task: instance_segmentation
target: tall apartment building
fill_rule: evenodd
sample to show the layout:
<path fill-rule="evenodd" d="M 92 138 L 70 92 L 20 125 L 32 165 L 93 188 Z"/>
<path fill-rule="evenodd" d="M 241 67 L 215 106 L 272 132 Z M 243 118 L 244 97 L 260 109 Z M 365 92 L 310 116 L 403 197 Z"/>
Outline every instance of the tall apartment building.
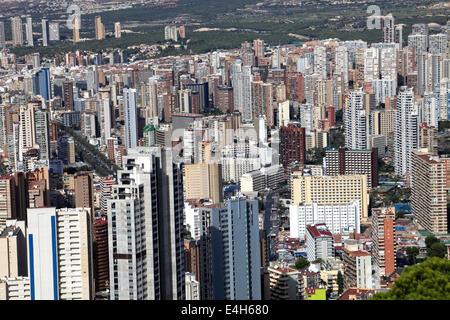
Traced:
<path fill-rule="evenodd" d="M 5 26 L 3 21 L 0 21 L 0 48 L 5 48 L 6 46 L 6 41 L 5 30 Z"/>
<path fill-rule="evenodd" d="M 108 225 L 106 217 L 102 217 L 93 219 L 92 227 L 93 249 L 93 258 L 94 262 L 93 269 L 93 273 L 95 281 L 95 292 L 105 292 L 109 287 L 109 264 L 108 241 Z"/>
<path fill-rule="evenodd" d="M 200 211 L 203 232 L 201 239 L 200 249 L 202 269 L 201 280 L 202 299 L 231 300 L 261 300 L 261 284 L 260 271 L 261 267 L 258 214 L 258 201 L 244 198 L 233 198 L 223 203 L 202 207 Z"/>
<path fill-rule="evenodd" d="M 275 124 L 273 117 L 273 85 L 270 83 L 265 83 L 261 81 L 253 81 L 251 84 L 251 100 L 253 121 L 255 121 L 259 116 L 264 115 L 266 116 L 267 126 L 271 127 Z"/>
<path fill-rule="evenodd" d="M 303 75 L 299 72 L 286 72 L 285 76 L 286 94 L 286 98 L 291 101 L 296 101 L 300 103 L 303 103 L 304 97 L 304 79 Z"/>
<path fill-rule="evenodd" d="M 16 198 L 14 177 L 10 175 L 0 177 L 0 226 L 6 224 L 7 219 L 14 218 L 17 211 L 16 208 Z"/>
<path fill-rule="evenodd" d="M 51 77 L 49 68 L 42 68 L 40 71 L 36 72 L 33 76 L 33 93 L 36 95 L 40 95 L 44 99 L 47 101 L 51 99 L 53 97 L 52 92 Z"/>
<path fill-rule="evenodd" d="M 5 224 L 0 226 L 0 256 L 2 257 L 0 260 L 0 278 L 14 278 L 28 275 L 27 270 L 27 255 L 26 232 L 25 221 L 21 221 L 14 219 L 10 219 L 5 222 Z"/>
<path fill-rule="evenodd" d="M 377 149 L 373 148 L 370 150 L 349 150 L 345 148 L 339 148 L 339 150 L 327 150 L 325 154 L 325 164 L 324 164 L 326 175 L 332 176 L 343 175 L 363 174 L 367 176 L 368 189 L 378 187 L 378 160 Z"/>
<path fill-rule="evenodd" d="M 73 42 L 75 43 L 80 42 L 80 36 L 81 20 L 81 16 L 77 15 L 76 15 L 73 20 Z"/>
<path fill-rule="evenodd" d="M 90 230 L 90 209 L 64 209 L 58 210 L 54 208 L 35 208 L 28 210 L 27 217 L 28 227 L 27 231 L 28 243 L 28 259 L 29 265 L 28 270 L 31 290 L 30 295 L 32 300 L 84 299 L 88 300 L 92 298 L 92 275 L 90 267 L 92 264 Z"/>
<path fill-rule="evenodd" d="M 399 48 L 402 49 L 403 43 L 403 27 L 406 25 L 400 24 L 399 24 L 394 26 L 394 42 L 399 44 Z"/>
<path fill-rule="evenodd" d="M 382 276 L 389 276 L 395 271 L 396 267 L 395 232 L 395 207 L 390 207 L 388 208 L 376 208 L 372 209 L 372 241 L 373 239 L 372 254 L 374 264 L 377 269 L 376 274 Z"/>
<path fill-rule="evenodd" d="M 258 66 L 261 59 L 265 57 L 265 45 L 264 40 L 258 39 L 257 39 L 253 41 L 253 45 L 254 55 L 256 60 L 256 64 L 254 65 Z"/>
<path fill-rule="evenodd" d="M 57 256 L 59 292 L 58 296 L 60 300 L 88 300 L 93 299 L 94 293 L 92 244 L 91 233 L 91 212 L 89 208 L 79 208 L 75 209 L 60 209 L 56 210 Z"/>
<path fill-rule="evenodd" d="M 60 41 L 60 27 L 58 22 L 51 22 L 53 23 L 49 23 L 49 41 Z"/>
<path fill-rule="evenodd" d="M 293 124 L 289 124 L 289 126 L 280 128 L 280 162 L 286 170 L 292 162 L 297 162 L 306 163 L 306 130 L 298 125 Z"/>
<path fill-rule="evenodd" d="M 387 110 L 377 110 L 371 111 L 370 115 L 371 125 L 371 135 L 382 135 L 387 137 L 389 133 L 394 132 L 394 128 L 395 110 L 391 109 Z"/>
<path fill-rule="evenodd" d="M 291 174 L 291 201 L 293 205 L 311 205 L 314 203 L 321 205 L 347 205 L 354 201 L 359 201 L 361 208 L 361 221 L 368 219 L 368 203 L 369 197 L 367 187 L 367 177 L 363 175 L 331 176 L 303 176 L 301 172 L 296 172 Z"/>
<path fill-rule="evenodd" d="M 251 72 L 251 66 L 246 66 L 242 64 L 242 61 L 238 60 L 235 64 L 233 70 L 233 81 L 232 79 L 233 86 L 233 90 L 234 110 L 242 112 L 242 121 L 247 122 L 252 122 L 254 117 L 253 115 L 252 100 L 252 86 L 253 76 Z"/>
<path fill-rule="evenodd" d="M 45 48 L 46 47 L 49 45 L 49 38 L 50 34 L 49 23 L 47 19 L 42 19 L 41 23 L 42 25 L 42 44 Z"/>
<path fill-rule="evenodd" d="M 315 46 L 314 49 L 314 73 L 318 75 L 319 79 L 323 80 L 327 78 L 329 65 L 328 62 L 328 56 L 326 51 L 326 47 L 320 46 Z"/>
<path fill-rule="evenodd" d="M 326 262 L 328 258 L 333 256 L 333 236 L 324 223 L 320 224 L 306 226 L 306 241 L 307 257 L 308 261 L 312 262 L 318 259 L 322 259 L 322 261 Z"/>
<path fill-rule="evenodd" d="M 186 199 L 211 199 L 215 203 L 219 203 L 223 201 L 222 171 L 220 164 L 214 163 L 202 163 L 198 164 L 190 164 L 184 166 L 185 175 Z"/>
<path fill-rule="evenodd" d="M 371 82 L 374 80 L 379 79 L 380 71 L 380 52 L 379 48 L 373 47 L 369 48 L 364 49 L 364 81 L 367 82 Z"/>
<path fill-rule="evenodd" d="M 23 30 L 22 21 L 20 17 L 13 17 L 12 19 L 11 17 L 11 22 L 12 38 L 13 46 L 22 46 L 24 43 Z"/>
<path fill-rule="evenodd" d="M 73 82 L 70 82 L 68 81 L 63 83 L 63 97 L 64 105 L 65 109 L 72 111 L 74 111 L 74 103 Z"/>
<path fill-rule="evenodd" d="M 93 213 L 95 212 L 94 189 L 93 176 L 93 172 L 77 172 L 74 177 L 74 183 L 75 187 L 74 191 L 75 197 L 75 207 L 80 208 L 90 208 Z"/>
<path fill-rule="evenodd" d="M 426 123 L 421 123 L 420 126 L 420 136 L 419 147 L 422 149 L 428 149 L 429 152 L 435 154 L 437 151 L 438 145 L 438 141 L 436 136 L 437 132 L 437 128 L 433 126 L 427 126 Z"/>
<path fill-rule="evenodd" d="M 429 35 L 429 52 L 432 54 L 446 54 L 447 46 L 447 34 L 441 33 L 437 34 Z"/>
<path fill-rule="evenodd" d="M 96 16 L 95 19 L 95 32 L 96 40 L 103 40 L 105 37 L 105 31 L 104 26 L 101 19 L 101 16 Z"/>
<path fill-rule="evenodd" d="M 112 187 L 111 198 L 108 202 L 108 229 L 110 285 L 111 299 L 116 300 L 171 300 L 184 299 L 185 295 L 184 248 L 183 239 L 183 180 L 180 165 L 173 162 L 172 149 L 156 147 L 152 148 L 140 148 L 129 149 L 122 162 L 123 170 L 118 171 L 117 184 Z"/>
<path fill-rule="evenodd" d="M 136 89 L 129 89 L 125 88 L 123 90 L 124 104 L 123 108 L 124 112 L 125 128 L 125 135 L 122 139 L 125 141 L 125 145 L 127 149 L 137 147 L 138 133 L 138 125 L 136 103 Z"/>
<path fill-rule="evenodd" d="M 34 126 L 35 130 L 36 143 L 39 147 L 39 156 L 40 160 L 50 160 L 51 156 L 50 151 L 50 124 L 49 113 L 45 110 L 35 110 L 34 118 L 35 122 Z"/>
<path fill-rule="evenodd" d="M 100 187 L 101 191 L 100 200 L 100 204 L 101 214 L 106 214 L 107 212 L 107 201 L 111 198 L 112 186 L 116 183 L 116 179 L 112 176 L 108 176 L 100 179 Z"/>
<path fill-rule="evenodd" d="M 367 105 L 364 92 L 362 88 L 356 90 L 350 91 L 348 99 L 348 104 L 344 113 L 345 143 L 346 148 L 354 150 L 365 150 L 370 149 L 370 141 L 369 137 L 370 133 L 370 118 L 367 109 Z"/>
<path fill-rule="evenodd" d="M 408 36 L 408 47 L 412 47 L 414 49 L 415 55 L 415 62 L 417 65 L 418 61 L 418 58 L 420 54 L 427 52 L 428 44 L 428 35 L 420 34 L 412 34 Z"/>
<path fill-rule="evenodd" d="M 172 40 L 175 42 L 179 41 L 178 40 L 178 31 L 176 26 L 174 25 L 170 26 L 166 26 L 165 29 L 165 40 Z"/>
<path fill-rule="evenodd" d="M 412 151 L 411 163 L 411 207 L 414 217 L 421 226 L 433 234 L 444 234 L 448 232 L 448 225 L 446 184 L 449 174 L 448 169 L 449 159 L 443 159 L 430 153 L 423 153 L 419 151 Z"/>
<path fill-rule="evenodd" d="M 414 92 L 412 88 L 400 92 L 397 99 L 397 107 L 395 111 L 394 130 L 394 162 L 395 172 L 399 177 L 411 172 L 411 151 L 417 149 L 418 149 L 419 139 L 419 130 L 420 116 L 419 111 L 414 99 Z"/>
<path fill-rule="evenodd" d="M 32 19 L 31 17 L 27 17 L 25 27 L 26 40 L 27 46 L 33 47 L 34 46 L 33 33 Z"/>
<path fill-rule="evenodd" d="M 394 18 L 391 13 L 388 15 L 383 17 L 382 21 L 383 23 L 382 29 L 383 31 L 383 42 L 386 43 L 391 43 L 395 42 L 394 39 Z"/>
<path fill-rule="evenodd" d="M 351 288 L 360 288 L 371 289 L 373 288 L 372 277 L 372 270 L 371 255 L 369 252 L 361 250 L 352 250 L 348 248 L 344 248 L 343 252 L 344 272 L 343 276 L 344 280 L 344 286 L 346 289 Z"/>
<path fill-rule="evenodd" d="M 121 38 L 122 32 L 121 27 L 121 23 L 119 22 L 117 22 L 114 24 L 115 28 L 115 38 Z"/>

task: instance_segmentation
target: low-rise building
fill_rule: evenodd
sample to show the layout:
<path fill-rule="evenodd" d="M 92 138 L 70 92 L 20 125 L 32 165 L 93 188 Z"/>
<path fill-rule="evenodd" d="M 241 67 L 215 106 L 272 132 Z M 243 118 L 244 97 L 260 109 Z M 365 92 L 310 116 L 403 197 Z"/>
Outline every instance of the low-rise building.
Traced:
<path fill-rule="evenodd" d="M 333 236 L 331 232 L 329 232 L 325 224 L 318 224 L 314 225 L 308 225 L 307 228 L 306 238 L 307 256 L 308 261 L 314 261 L 318 259 L 326 260 L 333 255 Z"/>
<path fill-rule="evenodd" d="M 362 288 L 371 289 L 373 288 L 372 277 L 372 272 L 371 255 L 369 252 L 361 250 L 355 250 L 353 251 L 347 247 L 343 249 L 344 273 L 344 288 Z"/>
<path fill-rule="evenodd" d="M 299 273 L 297 270 L 281 265 L 275 265 L 268 268 L 269 275 L 270 289 L 270 300 L 299 300 L 299 288 L 298 277 Z"/>

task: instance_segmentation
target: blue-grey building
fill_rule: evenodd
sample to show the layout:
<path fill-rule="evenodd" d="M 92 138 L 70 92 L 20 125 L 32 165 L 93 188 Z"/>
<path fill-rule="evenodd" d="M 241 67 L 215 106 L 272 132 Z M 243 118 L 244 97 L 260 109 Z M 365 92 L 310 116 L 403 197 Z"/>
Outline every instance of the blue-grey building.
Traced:
<path fill-rule="evenodd" d="M 209 287 L 211 291 L 208 298 L 219 300 L 261 300 L 261 286 L 260 275 L 261 269 L 258 214 L 258 201 L 235 197 L 222 204 L 207 206 L 202 209 L 202 215 L 208 218 L 210 224 L 208 230 L 207 241 L 210 245 L 203 244 L 208 249 L 203 251 L 202 260 L 206 262 L 203 258 L 209 256 L 211 267 L 209 271 L 210 283 Z M 210 250 L 210 254 L 204 254 Z"/>
<path fill-rule="evenodd" d="M 43 97 L 46 101 L 50 100 L 52 97 L 51 83 L 50 76 L 50 72 L 49 68 L 42 68 L 42 69 L 33 75 L 33 89 L 35 95 L 39 95 Z"/>

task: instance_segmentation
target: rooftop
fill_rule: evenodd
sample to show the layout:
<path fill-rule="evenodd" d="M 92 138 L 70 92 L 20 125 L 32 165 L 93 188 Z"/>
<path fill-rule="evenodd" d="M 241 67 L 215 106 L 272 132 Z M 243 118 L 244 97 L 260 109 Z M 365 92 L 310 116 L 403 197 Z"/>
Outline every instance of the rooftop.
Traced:
<path fill-rule="evenodd" d="M 366 299 L 370 298 L 375 292 L 375 291 L 370 289 L 354 288 L 349 288 L 336 300 L 360 300 L 361 298 Z"/>
<path fill-rule="evenodd" d="M 332 233 L 328 231 L 325 224 L 317 224 L 315 225 L 309 225 L 308 224 L 307 229 L 311 235 L 315 238 L 328 237 L 333 237 Z"/>

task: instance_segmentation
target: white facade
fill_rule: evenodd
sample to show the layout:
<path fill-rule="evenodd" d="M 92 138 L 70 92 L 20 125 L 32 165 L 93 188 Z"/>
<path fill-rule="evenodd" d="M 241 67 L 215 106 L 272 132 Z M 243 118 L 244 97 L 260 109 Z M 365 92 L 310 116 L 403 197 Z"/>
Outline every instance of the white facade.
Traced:
<path fill-rule="evenodd" d="M 252 104 L 252 94 L 251 85 L 253 78 L 251 71 L 251 66 L 242 65 L 242 63 L 239 59 L 234 66 L 233 75 L 233 80 L 234 110 L 240 111 L 242 114 L 242 121 L 253 121 Z"/>
<path fill-rule="evenodd" d="M 385 99 L 389 97 L 392 97 L 396 95 L 396 80 L 389 78 L 386 78 L 382 79 L 372 80 L 372 90 L 375 95 L 375 102 L 377 106 L 381 103 L 385 103 Z"/>
<path fill-rule="evenodd" d="M 191 273 L 186 273 L 186 278 L 185 282 L 186 288 L 186 300 L 200 300 L 200 284 L 195 278 L 195 274 Z"/>
<path fill-rule="evenodd" d="M 356 258 L 357 272 L 360 276 L 357 277 L 357 287 L 360 288 L 366 288 L 371 289 L 373 288 L 372 275 L 372 268 L 371 257 L 370 255 L 368 256 L 360 256 Z"/>
<path fill-rule="evenodd" d="M 176 42 L 178 41 L 178 31 L 176 26 L 174 25 L 172 26 L 166 26 L 165 29 L 165 40 L 172 40 Z"/>
<path fill-rule="evenodd" d="M 429 52 L 432 54 L 445 54 L 447 49 L 447 34 L 441 33 L 437 34 L 434 34 L 429 36 Z"/>
<path fill-rule="evenodd" d="M 33 47 L 34 45 L 33 36 L 32 23 L 32 19 L 31 17 L 27 17 L 25 27 L 26 39 L 27 45 Z"/>
<path fill-rule="evenodd" d="M 200 240 L 200 238 L 202 230 L 201 231 L 200 208 L 198 207 L 192 206 L 189 202 L 185 202 L 184 205 L 185 222 L 187 229 L 190 233 L 192 238 L 195 240 Z"/>
<path fill-rule="evenodd" d="M 369 48 L 365 49 L 364 54 L 364 81 L 367 82 L 371 82 L 379 78 L 380 68 L 380 64 L 379 49 L 377 48 L 371 47 L 373 48 Z"/>
<path fill-rule="evenodd" d="M 419 148 L 419 124 L 421 120 L 417 106 L 414 99 L 414 92 L 412 88 L 401 92 L 400 92 L 397 99 L 397 107 L 395 111 L 394 130 L 394 159 L 395 173 L 401 176 L 410 172 L 411 162 L 411 151 Z"/>
<path fill-rule="evenodd" d="M 312 226 L 310 225 L 308 229 L 307 227 L 306 240 L 307 260 L 312 262 L 318 259 L 322 259 L 325 263 L 329 257 L 333 256 L 333 239 L 331 235 L 328 231 L 325 225 L 318 225 Z"/>
<path fill-rule="evenodd" d="M 125 130 L 125 134 L 124 138 L 125 144 L 127 149 L 131 148 L 135 148 L 137 145 L 138 136 L 137 129 L 138 131 L 137 121 L 136 98 L 136 89 L 123 89 L 124 103 L 123 111 L 124 109 Z"/>
<path fill-rule="evenodd" d="M 424 122 L 429 126 L 433 126 L 438 129 L 438 123 L 440 112 L 440 95 L 436 93 L 432 93 L 434 94 L 428 94 L 424 96 L 423 113 L 423 122 Z"/>
<path fill-rule="evenodd" d="M 279 127 L 286 126 L 289 124 L 290 120 L 290 105 L 289 100 L 287 100 L 285 101 L 276 103 L 278 104 L 278 125 Z"/>
<path fill-rule="evenodd" d="M 92 284 L 93 280 L 91 270 L 92 265 L 90 229 L 90 209 L 79 208 L 73 209 L 39 208 L 35 209 L 28 209 L 28 254 L 29 260 L 30 296 L 31 300 L 68 300 L 79 299 L 88 300 L 92 298 Z"/>
<path fill-rule="evenodd" d="M 370 130 L 370 118 L 366 111 L 363 89 L 362 88 L 349 92 L 348 105 L 344 115 L 345 137 L 345 146 L 350 149 L 355 150 L 365 150 L 370 148 L 370 142 L 369 138 Z"/>
<path fill-rule="evenodd" d="M 308 132 L 313 131 L 314 127 L 314 109 L 311 105 L 303 104 L 301 104 L 299 110 L 301 127 L 305 128 L 305 131 Z"/>
<path fill-rule="evenodd" d="M 344 84 L 346 88 L 348 87 L 349 77 L 349 62 L 348 51 L 346 47 L 345 46 L 341 46 L 336 48 L 335 53 L 335 63 L 336 65 L 334 74 L 336 75 L 340 75 L 342 76 L 344 80 Z"/>
<path fill-rule="evenodd" d="M 93 280 L 92 267 L 93 263 L 92 256 L 92 247 L 90 231 L 91 221 L 89 208 L 77 208 L 75 209 L 61 209 L 56 211 L 58 229 L 57 234 L 58 242 L 59 294 L 61 300 L 90 300 L 93 296 L 92 288 Z"/>
<path fill-rule="evenodd" d="M 30 279 L 27 277 L 18 277 L 12 278 L 7 277 L 3 278 L 0 278 L 0 300 L 31 300 L 30 291 Z"/>
<path fill-rule="evenodd" d="M 333 234 L 339 234 L 343 232 L 349 232 L 353 231 L 360 232 L 360 205 L 359 201 L 354 201 L 347 205 L 321 205 L 314 203 L 311 205 L 290 205 L 289 209 L 290 215 L 290 237 L 293 238 L 304 239 L 306 232 L 306 226 L 315 224 L 324 223 Z"/>
<path fill-rule="evenodd" d="M 326 79 L 327 77 L 327 55 L 326 48 L 321 46 L 318 46 L 314 47 L 314 73 L 318 75 L 320 80 L 321 79 Z"/>
<path fill-rule="evenodd" d="M 28 272 L 30 279 L 31 293 L 30 291 L 31 300 L 59 300 L 58 289 L 59 280 L 58 275 L 58 257 L 56 215 L 56 208 L 34 208 L 27 211 L 27 222 L 28 227 L 27 232 L 28 262 Z"/>

